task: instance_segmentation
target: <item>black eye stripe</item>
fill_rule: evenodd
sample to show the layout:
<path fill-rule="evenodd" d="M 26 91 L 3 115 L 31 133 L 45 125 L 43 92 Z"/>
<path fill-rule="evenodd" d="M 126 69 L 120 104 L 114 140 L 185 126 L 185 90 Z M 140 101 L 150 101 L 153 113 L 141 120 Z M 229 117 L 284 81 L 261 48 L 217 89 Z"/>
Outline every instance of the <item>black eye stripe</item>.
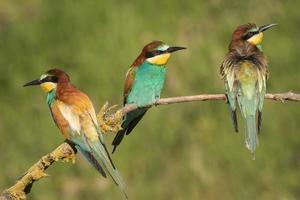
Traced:
<path fill-rule="evenodd" d="M 44 83 L 45 82 L 50 82 L 57 83 L 58 79 L 56 76 L 48 76 L 46 77 L 40 81 Z"/>
<path fill-rule="evenodd" d="M 146 58 L 150 58 L 161 54 L 165 53 L 165 51 L 157 50 L 153 50 L 155 51 L 146 52 L 146 56 L 145 54 Z"/>
<path fill-rule="evenodd" d="M 243 40 L 247 40 L 253 36 L 259 33 L 257 32 L 259 31 L 255 31 L 253 32 L 249 32 L 241 38 L 245 39 Z"/>

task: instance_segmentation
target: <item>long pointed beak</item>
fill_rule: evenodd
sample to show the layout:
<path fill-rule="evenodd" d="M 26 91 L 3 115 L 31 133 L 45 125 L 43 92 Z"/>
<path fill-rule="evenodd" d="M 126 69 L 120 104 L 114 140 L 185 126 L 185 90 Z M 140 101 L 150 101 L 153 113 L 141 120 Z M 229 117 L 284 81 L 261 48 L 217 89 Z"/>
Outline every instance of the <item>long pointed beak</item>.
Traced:
<path fill-rule="evenodd" d="M 276 24 L 270 24 L 266 25 L 260 26 L 258 31 L 261 32 L 263 32 L 272 27 L 278 25 Z"/>
<path fill-rule="evenodd" d="M 37 79 L 38 80 L 34 80 L 27 83 L 23 85 L 23 87 L 36 85 L 40 85 L 41 83 L 41 81 Z"/>
<path fill-rule="evenodd" d="M 169 47 L 166 51 L 167 53 L 171 53 L 177 51 L 187 49 L 184 47 Z"/>

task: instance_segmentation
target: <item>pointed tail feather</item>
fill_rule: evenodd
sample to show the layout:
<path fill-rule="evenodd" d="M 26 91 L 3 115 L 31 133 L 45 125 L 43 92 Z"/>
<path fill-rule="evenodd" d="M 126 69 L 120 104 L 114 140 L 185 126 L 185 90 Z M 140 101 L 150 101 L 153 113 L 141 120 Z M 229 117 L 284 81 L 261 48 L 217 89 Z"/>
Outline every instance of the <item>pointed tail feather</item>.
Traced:
<path fill-rule="evenodd" d="M 128 198 L 126 191 L 126 185 L 123 179 L 117 170 L 108 152 L 106 145 L 105 146 L 103 135 L 97 124 L 93 119 L 93 117 L 89 114 L 96 130 L 98 134 L 98 140 L 90 141 L 84 134 L 84 138 L 86 142 L 86 143 L 91 151 L 92 154 L 101 161 L 104 166 L 104 167 L 111 177 L 115 183 L 116 184 L 117 184 L 127 200 Z"/>
<path fill-rule="evenodd" d="M 246 124 L 247 128 L 246 135 L 246 147 L 252 152 L 250 153 L 254 153 L 257 145 L 258 144 L 257 129 L 255 115 L 249 115 L 247 116 L 246 117 Z"/>
<path fill-rule="evenodd" d="M 117 147 L 121 142 L 122 141 L 124 136 L 126 132 L 126 128 L 125 130 L 124 128 L 118 132 L 115 137 L 112 143 L 113 147 L 114 145 L 112 153 L 114 153 Z"/>
<path fill-rule="evenodd" d="M 262 124 L 262 112 L 260 111 L 258 111 L 258 123 L 257 127 L 258 131 L 258 134 L 260 134 L 260 132 Z"/>
<path fill-rule="evenodd" d="M 231 110 L 231 117 L 232 119 L 235 132 L 238 133 L 238 126 L 237 117 L 236 110 Z"/>
<path fill-rule="evenodd" d="M 256 118 L 257 111 L 258 107 L 258 98 L 255 96 L 251 98 L 244 96 L 238 96 L 238 101 L 242 114 L 245 119 L 246 123 L 246 135 L 245 133 L 246 146 L 251 152 L 254 155 L 255 150 L 258 143 L 257 131 Z"/>
<path fill-rule="evenodd" d="M 133 111 L 132 115 L 134 116 L 130 121 L 127 126 L 126 135 L 129 135 L 135 127 L 143 117 L 147 111 L 149 109 L 147 108 L 141 108 L 135 111 Z"/>
<path fill-rule="evenodd" d="M 94 143 L 90 143 L 90 146 L 95 155 L 97 156 L 102 163 L 109 174 L 113 180 L 119 187 L 121 191 L 122 191 L 126 198 L 127 200 L 126 187 L 125 182 L 112 162 L 112 161 L 109 155 L 105 146 L 99 142 L 92 142 Z"/>
<path fill-rule="evenodd" d="M 140 108 L 138 109 L 133 111 L 126 114 L 124 122 L 122 124 L 122 130 L 119 131 L 116 135 L 112 143 L 112 144 L 114 147 L 112 153 L 114 153 L 117 147 L 121 142 L 123 139 L 125 134 L 128 135 L 131 133 L 131 132 L 142 118 L 145 114 L 147 112 L 148 108 Z"/>
<path fill-rule="evenodd" d="M 227 101 L 228 104 L 231 112 L 231 117 L 233 124 L 235 132 L 238 133 L 238 124 L 236 110 L 236 101 L 235 94 L 232 92 L 227 93 L 229 94 L 225 94 Z"/>
<path fill-rule="evenodd" d="M 83 149 L 78 145 L 75 146 L 77 150 L 81 152 L 86 159 L 102 176 L 106 178 L 107 177 L 105 172 L 97 160 L 90 152 L 86 151 Z"/>

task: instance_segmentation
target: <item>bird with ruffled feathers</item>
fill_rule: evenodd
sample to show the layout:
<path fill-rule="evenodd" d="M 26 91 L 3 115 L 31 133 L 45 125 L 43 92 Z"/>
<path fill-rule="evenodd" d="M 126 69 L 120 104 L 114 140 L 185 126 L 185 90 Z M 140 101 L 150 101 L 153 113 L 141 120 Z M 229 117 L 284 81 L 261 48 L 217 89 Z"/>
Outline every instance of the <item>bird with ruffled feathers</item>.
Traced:
<path fill-rule="evenodd" d="M 246 122 L 246 132 L 245 137 L 246 147 L 254 154 L 258 141 L 257 133 L 260 131 L 262 122 L 262 113 L 264 98 L 266 91 L 266 81 L 268 77 L 268 69 L 267 60 L 263 53 L 262 48 L 263 32 L 276 25 L 274 24 L 265 25 L 259 27 L 252 23 L 248 23 L 237 27 L 233 33 L 228 52 L 225 57 L 220 69 L 220 73 L 223 80 L 224 80 L 227 100 L 230 108 L 235 131 L 238 132 L 238 127 L 236 110 L 238 105 L 243 116 Z"/>

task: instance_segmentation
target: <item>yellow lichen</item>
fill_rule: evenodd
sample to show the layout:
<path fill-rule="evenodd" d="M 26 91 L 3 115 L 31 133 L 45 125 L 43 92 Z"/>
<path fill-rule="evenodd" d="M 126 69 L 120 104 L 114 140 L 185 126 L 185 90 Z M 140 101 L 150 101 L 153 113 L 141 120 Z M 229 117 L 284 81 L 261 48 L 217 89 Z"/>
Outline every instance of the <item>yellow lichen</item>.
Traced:
<path fill-rule="evenodd" d="M 124 113 L 120 110 L 117 111 L 113 113 L 112 110 L 116 108 L 117 106 L 118 105 L 109 106 L 108 102 L 106 102 L 101 108 L 97 116 L 97 120 L 101 131 L 105 134 L 111 133 L 115 133 L 122 129 L 121 126 L 123 121 Z"/>
<path fill-rule="evenodd" d="M 49 176 L 49 175 L 45 173 L 45 170 L 55 162 L 58 161 L 68 162 L 70 161 L 75 162 L 75 157 L 76 151 L 75 153 L 74 149 L 69 143 L 65 142 L 50 153 L 44 156 L 36 163 L 31 167 L 29 169 L 17 182 L 16 184 L 8 189 L 4 190 L 2 194 L 0 196 L 0 200 L 25 200 L 26 198 L 26 193 L 29 193 L 30 188 L 32 184 L 42 178 Z"/>

